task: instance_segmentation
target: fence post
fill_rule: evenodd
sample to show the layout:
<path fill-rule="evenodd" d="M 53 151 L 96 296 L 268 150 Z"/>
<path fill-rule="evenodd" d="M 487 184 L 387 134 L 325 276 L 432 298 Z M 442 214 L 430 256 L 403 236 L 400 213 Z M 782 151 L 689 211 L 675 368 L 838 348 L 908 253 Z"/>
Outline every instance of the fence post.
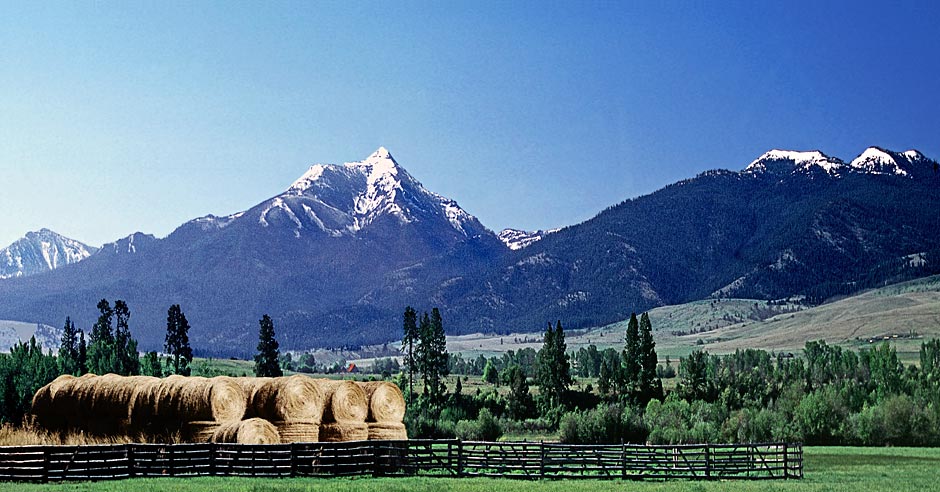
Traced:
<path fill-rule="evenodd" d="M 783 477 L 785 480 L 789 478 L 789 467 L 788 448 L 787 443 L 783 443 L 782 447 L 783 451 Z"/>
<path fill-rule="evenodd" d="M 706 443 L 704 452 L 705 458 L 705 475 L 706 479 L 710 479 L 711 475 L 711 460 L 710 445 Z"/>
<path fill-rule="evenodd" d="M 217 462 L 216 443 L 210 441 L 209 446 L 209 476 L 217 476 Z"/>
<path fill-rule="evenodd" d="M 127 443 L 125 446 L 125 452 L 128 465 L 128 476 L 132 478 L 135 477 L 134 455 L 133 450 L 133 444 Z"/>
<path fill-rule="evenodd" d="M 463 444 L 462 440 L 457 440 L 457 456 L 456 477 L 463 477 Z"/>
<path fill-rule="evenodd" d="M 627 444 L 622 441 L 621 444 L 621 464 L 622 480 L 626 480 L 627 476 Z"/>
<path fill-rule="evenodd" d="M 545 457 L 545 452 L 544 441 L 539 442 L 540 455 L 539 478 L 544 480 Z"/>
<path fill-rule="evenodd" d="M 379 445 L 378 443 L 382 441 L 373 441 L 370 443 L 372 458 L 373 456 L 372 474 L 373 478 L 381 476 L 380 469 Z"/>
<path fill-rule="evenodd" d="M 298 461 L 296 449 L 296 443 L 289 443 L 290 455 L 290 477 L 296 477 L 297 473 L 297 461 Z"/>
<path fill-rule="evenodd" d="M 43 445 L 42 450 L 43 464 L 42 475 L 42 479 L 43 483 L 48 483 L 49 479 L 49 469 L 50 465 L 49 460 L 49 452 L 47 448 Z"/>

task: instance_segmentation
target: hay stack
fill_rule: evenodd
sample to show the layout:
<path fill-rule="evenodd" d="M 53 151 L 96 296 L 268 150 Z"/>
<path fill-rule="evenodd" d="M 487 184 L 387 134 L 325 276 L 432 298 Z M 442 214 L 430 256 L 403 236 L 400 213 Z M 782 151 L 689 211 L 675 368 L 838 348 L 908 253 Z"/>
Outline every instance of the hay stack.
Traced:
<path fill-rule="evenodd" d="M 364 390 L 353 381 L 339 381 L 322 379 L 317 381 L 324 393 L 325 403 L 322 422 L 327 423 L 363 423 L 368 415 L 368 399 Z M 321 427 L 321 436 L 323 430 Z"/>
<path fill-rule="evenodd" d="M 285 444 L 300 442 L 318 442 L 320 439 L 320 429 L 321 423 L 318 421 L 302 421 L 294 420 L 292 421 L 277 421 L 273 422 L 280 437 L 280 443 Z"/>
<path fill-rule="evenodd" d="M 246 410 L 246 397 L 241 387 L 234 379 L 222 376 L 213 378 L 170 376 L 162 381 L 153 393 L 151 405 L 155 408 L 156 417 L 165 425 L 177 427 L 184 421 L 212 421 L 225 422 L 242 420 Z"/>
<path fill-rule="evenodd" d="M 245 418 L 260 417 L 256 408 L 259 400 L 258 393 L 260 389 L 272 379 L 267 377 L 240 377 L 235 379 L 246 396 L 246 409 Z"/>
<path fill-rule="evenodd" d="M 214 421 L 195 421 L 186 423 L 181 437 L 188 442 L 203 443 L 212 442 L 215 434 L 220 428 L 222 423 Z"/>
<path fill-rule="evenodd" d="M 389 422 L 371 422 L 367 424 L 368 426 L 368 440 L 406 440 L 408 439 L 405 425 L 401 423 Z"/>
<path fill-rule="evenodd" d="M 269 421 L 258 418 L 253 418 L 247 420 L 223 423 L 214 431 L 211 441 L 219 443 L 260 444 L 276 444 L 280 443 L 280 439 L 277 430 Z"/>
<path fill-rule="evenodd" d="M 367 421 L 372 422 L 388 422 L 401 423 L 405 414 L 405 401 L 402 393 L 398 386 L 393 383 L 382 381 L 371 381 L 369 382 L 358 383 L 366 393 L 369 404 L 369 409 Z"/>
<path fill-rule="evenodd" d="M 68 424 L 67 414 L 75 410 L 74 404 L 70 402 L 70 392 L 75 376 L 69 375 L 62 375 L 38 390 L 32 401 L 31 412 L 35 417 L 38 424 L 51 431 L 65 431 Z"/>
<path fill-rule="evenodd" d="M 273 421 L 310 421 L 319 423 L 323 417 L 324 411 L 325 393 L 321 385 L 311 378 L 300 375 L 274 378 L 262 383 L 255 392 L 252 401 L 254 411 L 258 416 Z"/>
<path fill-rule="evenodd" d="M 330 442 L 353 441 L 367 440 L 369 437 L 369 426 L 364 422 L 350 422 L 346 422 L 321 424 L 319 434 L 320 441 Z"/>

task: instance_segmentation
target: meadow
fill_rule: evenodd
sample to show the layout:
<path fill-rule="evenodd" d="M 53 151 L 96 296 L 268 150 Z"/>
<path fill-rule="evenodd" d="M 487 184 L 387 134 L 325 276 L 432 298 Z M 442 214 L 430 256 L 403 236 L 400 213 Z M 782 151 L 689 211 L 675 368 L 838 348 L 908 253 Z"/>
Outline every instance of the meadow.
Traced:
<path fill-rule="evenodd" d="M 200 492 L 212 490 L 235 492 L 271 491 L 278 492 L 343 492 L 347 491 L 404 492 L 439 491 L 470 492 L 497 490 L 508 492 L 541 491 L 571 492 L 631 489 L 639 491 L 689 492 L 812 491 L 865 491 L 934 490 L 940 478 L 940 448 L 886 448 L 808 447 L 805 451 L 805 478 L 801 480 L 775 481 L 703 481 L 633 482 L 584 480 L 518 481 L 501 479 L 465 478 L 461 479 L 423 477 L 401 478 L 271 479 L 253 478 L 217 478 L 213 477 L 138 479 L 109 482 L 84 482 L 80 483 L 0 485 L 3 489 L 30 492 L 64 491 L 113 492 L 128 490 L 163 492 Z"/>

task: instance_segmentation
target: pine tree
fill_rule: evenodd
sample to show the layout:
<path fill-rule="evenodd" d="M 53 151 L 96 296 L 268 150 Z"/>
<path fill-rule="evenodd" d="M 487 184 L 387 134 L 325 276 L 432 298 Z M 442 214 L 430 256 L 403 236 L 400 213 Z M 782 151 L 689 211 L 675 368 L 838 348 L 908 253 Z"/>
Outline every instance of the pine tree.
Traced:
<path fill-rule="evenodd" d="M 115 319 L 114 352 L 115 363 L 114 372 L 121 375 L 134 375 L 139 374 L 140 368 L 139 355 L 137 349 L 137 342 L 132 337 L 129 328 L 128 322 L 130 315 L 129 309 L 126 303 L 122 300 L 116 300 L 113 311 Z"/>
<path fill-rule="evenodd" d="M 564 395 L 571 383 L 570 370 L 570 365 L 567 354 L 563 328 L 559 320 L 554 330 L 550 322 L 545 333 L 543 346 L 537 355 L 537 380 L 540 388 L 541 398 L 546 410 L 560 406 Z"/>
<path fill-rule="evenodd" d="M 446 338 L 441 315 L 438 308 L 433 308 L 424 336 L 427 347 L 425 351 L 425 392 L 432 404 L 440 404 L 443 400 L 446 390 L 443 381 L 449 373 L 448 361 L 449 357 L 446 348 Z"/>
<path fill-rule="evenodd" d="M 430 366 L 430 318 L 427 312 L 424 312 L 420 320 L 418 328 L 418 333 L 416 349 L 416 372 L 420 374 L 423 384 L 422 394 L 427 396 L 428 392 L 427 384 L 428 370 Z"/>
<path fill-rule="evenodd" d="M 412 307 L 406 306 L 403 317 L 403 328 L 402 349 L 404 353 L 404 362 L 408 372 L 409 398 L 409 403 L 413 401 L 413 385 L 415 374 L 418 370 L 417 366 L 416 347 L 420 341 L 420 334 L 417 325 L 417 313 Z"/>
<path fill-rule="evenodd" d="M 639 323 L 635 313 L 632 312 L 625 335 L 625 346 L 622 356 L 622 369 L 620 372 L 622 380 L 618 382 L 619 389 L 622 397 L 633 398 L 637 395 L 641 368 L 640 361 L 640 344 Z"/>
<path fill-rule="evenodd" d="M 83 330 L 79 330 L 78 356 L 77 363 L 78 374 L 81 375 L 88 373 L 87 356 L 87 347 L 85 338 L 85 334 Z"/>
<path fill-rule="evenodd" d="M 174 304 L 168 309 L 167 318 L 167 328 L 164 348 L 167 355 L 167 363 L 172 369 L 173 374 L 188 376 L 192 373 L 190 366 L 193 356 L 188 337 L 188 332 L 190 326 L 179 304 Z"/>
<path fill-rule="evenodd" d="M 97 305 L 100 315 L 93 327 L 89 338 L 87 359 L 88 371 L 97 374 L 103 374 L 115 372 L 114 335 L 112 328 L 113 311 L 107 299 L 102 299 Z"/>
<path fill-rule="evenodd" d="M 150 351 L 145 354 L 141 372 L 143 375 L 157 377 L 163 377 L 163 373 L 161 363 L 157 353 L 154 351 Z"/>
<path fill-rule="evenodd" d="M 640 371 L 639 375 L 638 402 L 641 408 L 645 408 L 646 404 L 652 399 L 662 399 L 663 395 L 662 382 L 656 373 L 658 362 L 658 358 L 655 348 L 655 342 L 653 338 L 651 322 L 648 313 L 643 313 L 640 318 L 639 323 L 640 340 L 639 349 L 639 361 Z"/>
<path fill-rule="evenodd" d="M 514 364 L 508 369 L 509 373 L 509 377 L 510 395 L 507 404 L 507 409 L 511 417 L 516 420 L 523 420 L 529 417 L 534 406 L 534 402 L 530 393 L 528 383 L 524 372 L 519 366 Z"/>
<path fill-rule="evenodd" d="M 254 358 L 255 362 L 255 375 L 258 377 L 279 377 L 283 375 L 279 362 L 279 350 L 278 343 L 275 338 L 274 323 L 266 313 L 260 321 L 259 338 L 259 343 L 257 347 L 258 353 Z"/>
<path fill-rule="evenodd" d="M 59 349 L 58 355 L 59 373 L 66 374 L 78 375 L 79 367 L 79 350 L 77 333 L 74 324 L 70 321 L 70 317 L 67 317 L 64 326 Z"/>

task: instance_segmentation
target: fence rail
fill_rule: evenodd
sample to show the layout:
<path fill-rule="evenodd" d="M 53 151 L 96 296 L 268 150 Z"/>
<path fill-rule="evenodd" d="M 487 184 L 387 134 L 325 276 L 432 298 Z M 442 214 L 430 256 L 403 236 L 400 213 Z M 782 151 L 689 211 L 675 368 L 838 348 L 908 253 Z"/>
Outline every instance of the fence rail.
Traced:
<path fill-rule="evenodd" d="M 409 440 L 405 441 L 363 441 L 332 443 L 299 443 L 279 445 L 203 444 L 136 444 L 81 446 L 32 446 L 0 447 L 0 481 L 31 481 L 106 480 L 136 477 L 195 476 L 298 477 L 377 476 L 398 476 L 491 477 L 521 479 L 796 479 L 804 477 L 802 444 L 772 443 L 724 445 L 575 445 L 540 442 L 475 442 L 455 440 Z"/>

